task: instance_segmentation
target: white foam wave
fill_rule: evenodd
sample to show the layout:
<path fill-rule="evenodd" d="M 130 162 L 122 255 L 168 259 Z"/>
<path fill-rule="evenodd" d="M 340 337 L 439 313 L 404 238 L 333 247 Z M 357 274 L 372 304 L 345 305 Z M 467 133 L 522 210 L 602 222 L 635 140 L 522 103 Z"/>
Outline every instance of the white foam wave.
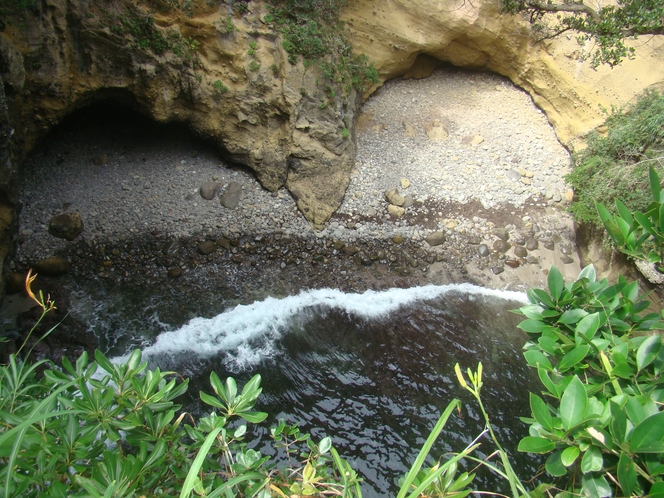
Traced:
<path fill-rule="evenodd" d="M 448 293 L 464 294 L 477 297 L 489 297 L 526 303 L 526 294 L 511 291 L 493 290 L 467 284 L 452 284 L 442 286 L 430 285 L 403 289 L 395 288 L 384 291 L 369 290 L 363 293 L 347 293 L 334 289 L 321 289 L 304 291 L 297 295 L 279 299 L 270 297 L 262 301 L 236 307 L 212 318 L 195 318 L 179 329 L 161 333 L 154 344 L 143 349 L 144 357 L 165 355 L 177 360 L 178 355 L 187 353 L 202 357 L 209 357 L 223 352 L 228 355 L 227 365 L 233 370 L 246 368 L 259 362 L 262 357 L 273 355 L 275 342 L 290 328 L 294 319 L 310 308 L 320 306 L 339 309 L 360 318 L 375 319 L 386 317 L 401 307 L 436 298 Z"/>

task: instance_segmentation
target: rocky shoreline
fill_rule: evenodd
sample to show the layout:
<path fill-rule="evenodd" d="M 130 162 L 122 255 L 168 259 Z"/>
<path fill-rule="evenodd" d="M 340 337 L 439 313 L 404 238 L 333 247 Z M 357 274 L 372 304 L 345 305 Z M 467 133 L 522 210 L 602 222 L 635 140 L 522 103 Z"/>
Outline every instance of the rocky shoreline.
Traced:
<path fill-rule="evenodd" d="M 54 257 L 64 260 L 68 276 L 41 279 L 47 293 L 66 281 L 91 279 L 118 289 L 153 289 L 161 295 L 195 295 L 212 306 L 216 300 L 239 303 L 294 294 L 306 288 L 332 287 L 351 292 L 421 285 L 466 282 L 498 289 L 522 290 L 545 285 L 548 268 L 554 263 L 571 279 L 580 271 L 573 223 L 565 208 L 571 197 L 563 179 L 570 158 L 527 95 L 496 75 L 443 68 L 427 79 L 391 81 L 365 104 L 357 129 L 358 158 L 343 204 L 323 230 L 314 230 L 299 212 L 294 199 L 284 189 L 274 194 L 262 189 L 250 171 L 222 162 L 219 152 L 177 125 L 158 125 L 126 110 L 101 106 L 82 111 L 51 134 L 23 166 L 20 187 L 21 206 L 18 251 L 12 264 L 16 281 L 30 267 L 37 267 L 43 276 L 53 272 L 39 261 Z M 71 241 L 48 234 L 52 218 L 62 214 L 79 213 L 84 226 L 82 233 Z"/>

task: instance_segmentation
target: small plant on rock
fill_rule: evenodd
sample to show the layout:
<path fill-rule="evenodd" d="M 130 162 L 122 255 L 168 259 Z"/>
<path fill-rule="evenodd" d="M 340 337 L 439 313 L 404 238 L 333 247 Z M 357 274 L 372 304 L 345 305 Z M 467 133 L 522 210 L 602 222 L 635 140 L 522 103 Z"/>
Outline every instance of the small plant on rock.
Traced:
<path fill-rule="evenodd" d="M 220 81 L 222 80 L 217 80 L 213 82 L 213 87 L 222 94 L 224 94 L 228 92 L 228 88 Z"/>

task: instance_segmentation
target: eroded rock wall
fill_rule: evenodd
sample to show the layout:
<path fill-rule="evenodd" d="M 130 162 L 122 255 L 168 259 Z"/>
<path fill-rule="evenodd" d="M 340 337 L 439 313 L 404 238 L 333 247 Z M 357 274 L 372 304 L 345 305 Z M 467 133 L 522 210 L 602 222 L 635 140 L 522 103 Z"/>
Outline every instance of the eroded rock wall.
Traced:
<path fill-rule="evenodd" d="M 160 122 L 179 121 L 188 123 L 197 134 L 216 143 L 226 158 L 250 167 L 265 188 L 274 191 L 285 185 L 296 198 L 301 211 L 315 225 L 321 226 L 339 205 L 346 189 L 355 151 L 353 137 L 343 135 L 342 130 L 352 123 L 359 98 L 354 91 L 331 99 L 316 82 L 322 77 L 316 67 L 290 63 L 278 37 L 262 20 L 266 12 L 264 3 L 250 2 L 248 12 L 241 14 L 233 11 L 231 4 L 202 2 L 192 15 L 161 13 L 154 14 L 154 28 L 149 27 L 152 14 L 144 7 L 120 0 L 116 2 L 77 0 L 40 0 L 35 9 L 26 11 L 10 22 L 0 38 L 3 79 L 8 90 L 9 115 L 15 132 L 14 152 L 19 162 L 50 128 L 75 109 L 107 97 L 130 105 Z"/>

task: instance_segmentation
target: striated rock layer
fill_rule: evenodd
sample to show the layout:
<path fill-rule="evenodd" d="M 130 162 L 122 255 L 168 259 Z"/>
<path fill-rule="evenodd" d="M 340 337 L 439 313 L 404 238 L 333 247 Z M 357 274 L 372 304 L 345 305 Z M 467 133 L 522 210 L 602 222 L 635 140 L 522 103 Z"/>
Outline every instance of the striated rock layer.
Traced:
<path fill-rule="evenodd" d="M 297 200 L 301 212 L 315 226 L 321 227 L 343 200 L 355 154 L 353 127 L 362 97 L 355 92 L 333 91 L 317 65 L 291 64 L 279 38 L 264 21 L 268 10 L 263 2 L 195 2 L 192 12 L 150 12 L 145 5 L 127 0 L 38 0 L 36 6 L 0 23 L 4 28 L 0 36 L 0 64 L 4 89 L 0 99 L 0 258 L 6 256 L 15 222 L 15 172 L 6 153 L 10 143 L 15 166 L 35 146 L 43 135 L 72 111 L 98 100 L 111 99 L 135 108 L 161 122 L 184 121 L 200 136 L 216 143 L 225 158 L 249 166 L 266 189 L 273 191 L 285 186 Z M 659 36 L 640 43 L 639 58 L 613 70 L 602 68 L 596 72 L 589 68 L 574 40 L 564 39 L 535 44 L 526 21 L 499 13 L 499 0 L 351 0 L 344 14 L 355 50 L 366 53 L 379 70 L 382 81 L 400 75 L 425 76 L 439 61 L 501 73 L 530 93 L 554 126 L 560 139 L 566 143 L 598 125 L 603 118 L 599 107 L 624 102 L 649 85 L 664 81 L 664 44 Z"/>

